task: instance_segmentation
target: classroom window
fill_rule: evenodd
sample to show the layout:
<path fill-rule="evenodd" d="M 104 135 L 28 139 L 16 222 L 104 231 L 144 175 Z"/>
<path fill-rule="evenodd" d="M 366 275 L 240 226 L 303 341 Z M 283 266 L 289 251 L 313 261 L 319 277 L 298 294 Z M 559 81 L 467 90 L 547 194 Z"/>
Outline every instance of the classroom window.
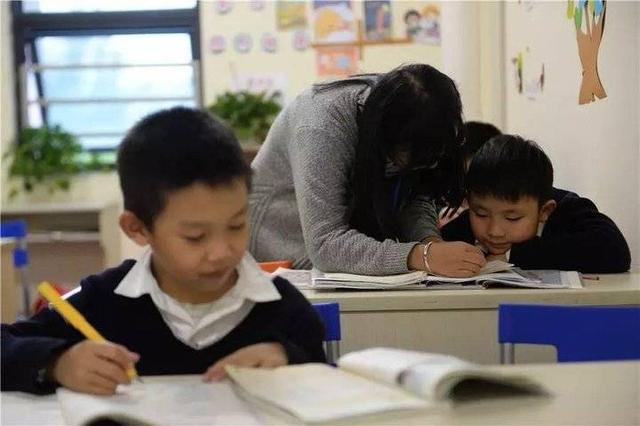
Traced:
<path fill-rule="evenodd" d="M 135 1 L 71 1 L 65 2 L 40 0 L 19 3 L 14 9 L 14 26 L 20 52 L 16 52 L 20 82 L 21 127 L 32 127 L 57 124 L 75 135 L 87 151 L 104 153 L 107 158 L 114 158 L 114 152 L 127 129 L 142 117 L 153 111 L 178 105 L 200 106 L 198 16 L 196 0 L 171 0 L 163 2 Z M 180 7 L 184 9 L 144 10 L 159 3 L 161 8 Z"/>

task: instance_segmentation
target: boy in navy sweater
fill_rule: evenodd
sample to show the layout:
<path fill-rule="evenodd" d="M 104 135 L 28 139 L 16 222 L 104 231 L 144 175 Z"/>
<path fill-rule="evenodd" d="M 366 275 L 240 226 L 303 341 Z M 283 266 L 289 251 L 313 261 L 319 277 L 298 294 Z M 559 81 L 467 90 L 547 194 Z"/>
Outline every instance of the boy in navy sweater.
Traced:
<path fill-rule="evenodd" d="M 53 309 L 45 309 L 27 321 L 2 326 L 2 389 L 46 394 L 61 385 L 73 390 L 96 394 L 113 394 L 118 384 L 130 383 L 126 371 L 134 365 L 140 375 L 179 374 L 203 374 L 203 380 L 221 380 L 226 364 L 261 367 L 274 367 L 290 363 L 326 361 L 322 347 L 323 327 L 316 313 L 304 297 L 287 280 L 265 276 L 246 250 L 249 236 L 247 195 L 250 182 L 250 171 L 236 139 L 228 128 L 206 112 L 185 108 L 173 108 L 147 116 L 130 130 L 118 150 L 118 168 L 125 209 L 120 218 L 121 229 L 137 244 L 149 247 L 138 261 L 128 260 L 117 267 L 84 279 L 68 299 L 109 342 L 101 343 L 86 340 Z"/>
<path fill-rule="evenodd" d="M 460 240 L 479 244 L 488 258 L 506 260 L 524 269 L 546 269 L 575 270 L 589 273 L 611 273 L 628 271 L 630 264 L 630 252 L 624 237 L 611 219 L 598 211 L 594 203 L 571 192 L 553 188 L 553 169 L 550 160 L 536 143 L 511 135 L 498 135 L 490 139 L 473 155 L 467 175 L 467 197 L 469 209 L 440 229 L 445 240 Z"/>

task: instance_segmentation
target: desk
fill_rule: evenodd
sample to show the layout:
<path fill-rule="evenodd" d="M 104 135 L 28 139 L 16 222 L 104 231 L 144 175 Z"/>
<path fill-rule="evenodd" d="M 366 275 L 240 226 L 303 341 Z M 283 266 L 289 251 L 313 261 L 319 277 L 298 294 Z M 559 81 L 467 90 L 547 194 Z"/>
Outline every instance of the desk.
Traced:
<path fill-rule="evenodd" d="M 360 419 L 350 419 L 344 424 L 380 424 L 413 425 L 439 424 L 474 425 L 486 424 L 516 425 L 549 424 L 600 425 L 605 424 L 640 425 L 640 362 L 602 362 L 597 363 L 520 365 L 491 367 L 496 369 L 524 372 L 535 377 L 553 394 L 553 398 L 538 397 L 508 398 L 463 403 L 453 407 L 418 413 L 396 413 Z M 4 392 L 0 395 L 2 404 L 1 425 L 61 425 L 63 421 L 54 395 L 41 397 L 15 392 Z M 276 417 L 272 412 L 264 414 L 267 424 L 283 424 L 287 420 Z"/>
<path fill-rule="evenodd" d="M 335 301 L 340 304 L 342 333 L 341 354 L 376 346 L 384 346 L 451 354 L 478 363 L 489 364 L 499 362 L 499 346 L 497 342 L 497 307 L 501 302 L 594 305 L 617 305 L 640 304 L 640 271 L 621 274 L 600 275 L 598 281 L 584 280 L 585 288 L 548 290 L 538 289 L 436 290 L 339 291 L 303 290 L 304 295 L 313 303 Z M 555 362 L 555 349 L 547 346 L 516 345 L 516 358 L 517 362 Z"/>

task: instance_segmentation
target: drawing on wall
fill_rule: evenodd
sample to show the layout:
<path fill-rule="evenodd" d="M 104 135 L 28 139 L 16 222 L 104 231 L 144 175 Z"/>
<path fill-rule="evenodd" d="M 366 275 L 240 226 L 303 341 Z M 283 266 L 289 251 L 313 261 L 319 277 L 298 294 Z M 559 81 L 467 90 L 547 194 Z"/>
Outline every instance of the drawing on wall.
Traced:
<path fill-rule="evenodd" d="M 253 42 L 251 35 L 248 33 L 239 33 L 234 36 L 233 42 L 234 48 L 238 53 L 247 53 L 251 50 Z"/>
<path fill-rule="evenodd" d="M 314 34 L 315 42 L 343 42 L 352 41 L 356 39 L 355 20 L 350 0 L 313 0 Z"/>
<path fill-rule="evenodd" d="M 567 11 L 567 19 L 573 19 L 575 27 L 579 56 L 582 68 L 582 79 L 578 98 L 580 104 L 584 104 L 596 101 L 596 97 L 601 100 L 607 96 L 599 75 L 597 63 L 598 59 L 598 53 L 603 34 L 606 14 L 606 0 L 568 0 Z"/>
<path fill-rule="evenodd" d="M 233 6 L 233 1 L 231 0 L 217 0 L 215 4 L 215 10 L 220 14 L 226 14 L 230 12 L 232 10 Z"/>
<path fill-rule="evenodd" d="M 545 69 L 544 62 L 537 58 L 534 52 L 527 46 L 523 52 L 518 52 L 516 56 L 511 59 L 513 66 L 516 91 L 520 94 L 524 94 L 528 99 L 533 100 L 537 99 L 544 91 L 545 79 Z"/>
<path fill-rule="evenodd" d="M 269 53 L 275 53 L 277 50 L 277 39 L 275 35 L 267 32 L 262 35 L 261 40 L 261 46 L 264 52 Z"/>
<path fill-rule="evenodd" d="M 303 29 L 300 29 L 293 32 L 292 37 L 292 44 L 294 49 L 298 51 L 304 51 L 309 47 L 310 43 L 310 39 L 309 35 L 307 31 Z"/>
<path fill-rule="evenodd" d="M 516 90 L 520 95 L 523 91 L 523 60 L 522 53 L 518 52 L 516 56 L 511 59 L 511 61 L 514 67 L 514 78 Z"/>
<path fill-rule="evenodd" d="M 366 38 L 370 40 L 382 40 L 392 38 L 391 13 L 391 7 L 390 0 L 365 0 L 364 5 L 365 28 Z"/>
<path fill-rule="evenodd" d="M 415 42 L 434 45 L 439 45 L 441 41 L 440 26 L 440 9 L 439 5 L 433 4 L 427 4 L 420 12 L 414 9 L 408 10 L 404 16 L 407 37 L 411 39 Z"/>
<path fill-rule="evenodd" d="M 287 30 L 299 28 L 307 28 L 306 2 L 286 0 L 278 0 L 276 3 L 276 18 L 278 30 Z"/>
<path fill-rule="evenodd" d="M 224 52 L 226 48 L 226 40 L 224 36 L 222 35 L 215 35 L 213 36 L 212 36 L 209 42 L 209 50 L 214 54 L 219 54 Z"/>
<path fill-rule="evenodd" d="M 326 46 L 317 48 L 317 74 L 320 76 L 334 76 L 343 77 L 358 73 L 358 51 L 357 47 L 351 46 Z"/>

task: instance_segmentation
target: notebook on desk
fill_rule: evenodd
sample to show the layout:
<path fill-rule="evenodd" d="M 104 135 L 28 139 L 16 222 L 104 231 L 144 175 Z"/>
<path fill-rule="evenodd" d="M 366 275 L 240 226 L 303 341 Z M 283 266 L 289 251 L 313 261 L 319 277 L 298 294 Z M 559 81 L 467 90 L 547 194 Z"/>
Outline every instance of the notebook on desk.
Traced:
<path fill-rule="evenodd" d="M 476 276 L 465 278 L 454 278 L 428 274 L 422 271 L 416 271 L 404 274 L 381 276 L 374 276 L 339 273 L 326 273 L 313 269 L 311 288 L 320 290 L 341 288 L 354 289 L 448 289 L 505 287 L 549 289 L 574 288 L 583 288 L 579 273 L 575 271 L 537 270 L 523 270 L 505 262 L 499 261 L 491 261 L 486 264 Z"/>
<path fill-rule="evenodd" d="M 204 383 L 200 375 L 168 376 L 145 377 L 144 382 L 120 387 L 114 396 L 98 396 L 75 392 L 64 388 L 57 389 L 57 397 L 65 423 L 69 425 L 89 425 L 103 420 L 128 425 L 256 425 L 265 423 L 250 406 L 237 397 L 230 383 Z"/>
<path fill-rule="evenodd" d="M 532 378 L 522 374 L 493 370 L 484 366 L 476 365 L 451 356 L 387 348 L 374 348 L 347 354 L 339 359 L 337 368 L 322 364 L 304 364 L 280 367 L 275 369 L 259 369 L 228 366 L 226 371 L 239 388 L 264 406 L 269 405 L 306 423 L 323 423 L 351 417 L 403 410 L 421 410 L 446 409 L 453 402 L 521 395 L 547 395 L 546 391 Z"/>

